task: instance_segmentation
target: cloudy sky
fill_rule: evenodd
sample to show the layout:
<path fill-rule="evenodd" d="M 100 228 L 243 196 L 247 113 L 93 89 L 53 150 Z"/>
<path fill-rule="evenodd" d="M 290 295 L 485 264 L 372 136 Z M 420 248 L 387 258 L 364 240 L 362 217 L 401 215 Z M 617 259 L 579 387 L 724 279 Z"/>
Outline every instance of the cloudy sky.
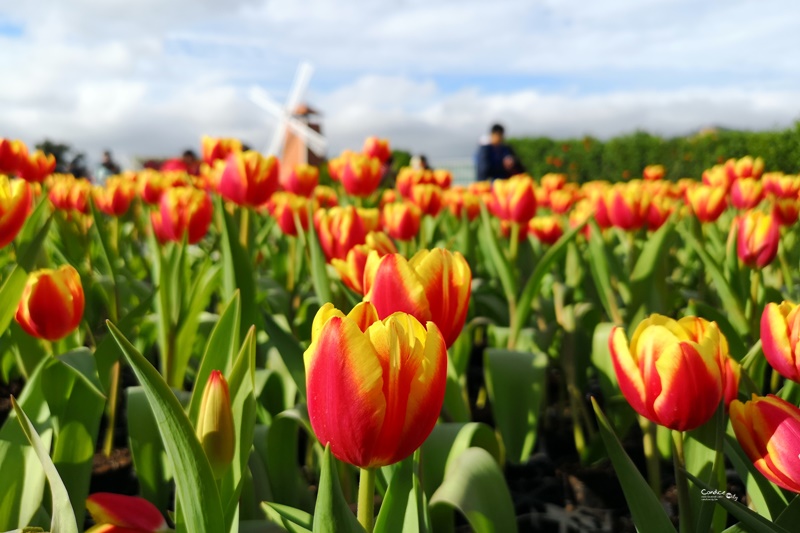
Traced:
<path fill-rule="evenodd" d="M 759 129 L 790 126 L 800 115 L 800 59 L 797 34 L 800 6 L 795 0 L 601 0 L 478 0 L 10 0 L 0 3 L 0 137 L 17 137 L 31 143 L 46 137 L 71 143 L 95 158 L 105 146 L 121 156 L 167 155 L 198 144 L 201 134 L 238 136 L 255 147 L 266 147 L 275 127 L 269 116 L 247 98 L 248 89 L 258 85 L 280 100 L 285 98 L 299 61 L 308 60 L 316 66 L 306 99 L 324 113 L 324 129 L 333 151 L 359 147 L 367 134 L 387 135 L 394 145 L 437 158 L 469 157 L 479 136 L 495 121 L 504 122 L 511 135 L 538 134 L 569 136 L 588 134 L 604 137 L 641 128 L 665 135 L 683 134 L 707 125 Z"/>

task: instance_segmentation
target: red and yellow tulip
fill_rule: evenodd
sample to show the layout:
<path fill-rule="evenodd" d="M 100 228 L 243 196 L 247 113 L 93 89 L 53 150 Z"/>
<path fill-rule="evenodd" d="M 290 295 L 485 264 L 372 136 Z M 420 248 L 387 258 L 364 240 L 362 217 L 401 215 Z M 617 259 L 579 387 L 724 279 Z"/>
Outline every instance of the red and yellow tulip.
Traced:
<path fill-rule="evenodd" d="M 366 302 L 358 305 L 346 316 L 327 302 L 317 313 L 312 328 L 312 342 L 304 355 L 309 419 L 318 440 L 324 445 L 329 444 L 332 454 L 341 460 L 362 468 L 372 468 L 392 464 L 409 456 L 425 441 L 436 423 L 443 403 L 446 379 L 447 357 L 445 342 L 435 323 L 431 322 L 420 323 L 415 317 L 405 313 L 394 313 L 381 321 L 373 304 Z"/>
<path fill-rule="evenodd" d="M 635 411 L 649 420 L 671 429 L 682 431 L 694 429 L 706 423 L 713 415 L 723 398 L 724 388 L 719 355 L 722 335 L 717 327 L 707 327 L 695 335 L 693 320 L 676 321 L 661 315 L 652 315 L 638 325 L 629 343 L 623 329 L 615 326 L 610 337 L 609 345 L 615 370 L 621 391 Z"/>
<path fill-rule="evenodd" d="M 800 177 L 796 175 L 785 175 L 781 172 L 769 172 L 763 174 L 762 179 L 765 192 L 779 198 L 796 198 L 800 192 Z"/>
<path fill-rule="evenodd" d="M 686 191 L 686 197 L 687 203 L 698 220 L 705 223 L 714 222 L 720 217 L 727 207 L 726 193 L 725 189 L 716 186 L 708 185 L 696 185 Z"/>
<path fill-rule="evenodd" d="M 53 341 L 61 339 L 78 327 L 83 317 L 85 302 L 84 292 L 78 272 L 70 265 L 65 265 L 56 270 L 44 269 L 32 272 L 29 276 L 16 312 L 15 319 L 26 333 L 37 338 Z"/>
<path fill-rule="evenodd" d="M 312 193 L 312 197 L 320 208 L 328 208 L 338 206 L 338 198 L 336 192 L 332 187 L 325 185 L 317 185 Z"/>
<path fill-rule="evenodd" d="M 650 207 L 650 197 L 646 193 L 640 181 L 632 181 L 627 183 L 620 183 L 613 186 L 609 192 L 606 201 L 609 220 L 613 226 L 628 231 L 636 231 L 645 225 Z"/>
<path fill-rule="evenodd" d="M 162 242 L 166 240 L 180 242 L 186 237 L 188 244 L 196 244 L 206 235 L 213 216 L 213 205 L 208 194 L 201 190 L 188 187 L 176 187 L 168 190 L 163 194 L 160 203 L 160 210 L 151 212 L 151 217 L 156 234 Z"/>
<path fill-rule="evenodd" d="M 647 181 L 655 181 L 662 180 L 665 175 L 665 169 L 663 165 L 647 165 L 643 170 L 643 179 Z"/>
<path fill-rule="evenodd" d="M 551 245 L 558 241 L 564 233 L 561 221 L 558 217 L 552 216 L 538 216 L 530 219 L 528 226 L 528 232 L 536 237 L 540 241 L 545 244 Z"/>
<path fill-rule="evenodd" d="M 294 167 L 291 171 L 286 174 L 281 176 L 281 186 L 287 191 L 303 197 L 310 197 L 313 193 L 319 182 L 319 169 L 315 166 L 305 164 L 301 164 Z"/>
<path fill-rule="evenodd" d="M 365 197 L 370 195 L 377 189 L 382 177 L 382 165 L 379 159 L 363 155 L 352 155 L 345 163 L 341 172 L 341 182 L 346 192 L 351 195 L 358 197 Z"/>
<path fill-rule="evenodd" d="M 31 208 L 32 200 L 31 187 L 26 181 L 18 179 L 10 179 L 4 175 L 0 175 L 0 248 L 4 247 L 13 241 L 23 226 Z"/>
<path fill-rule="evenodd" d="M 86 499 L 86 507 L 96 524 L 86 533 L 158 533 L 171 531 L 168 526 L 163 516 L 153 504 L 143 498 L 112 493 L 93 493 Z"/>
<path fill-rule="evenodd" d="M 753 178 L 758 179 L 762 176 L 764 169 L 764 161 L 760 156 L 754 159 L 751 155 L 738 159 L 729 159 L 724 166 L 726 172 L 730 180 L 733 181 L 742 178 Z"/>
<path fill-rule="evenodd" d="M 242 151 L 242 144 L 238 139 L 232 138 L 215 138 L 204 135 L 201 139 L 201 150 L 203 162 L 212 167 L 216 161 L 225 160 L 232 153 Z"/>
<path fill-rule="evenodd" d="M 409 201 L 389 204 L 385 205 L 381 213 L 381 221 L 383 229 L 393 238 L 398 240 L 407 241 L 412 239 L 418 234 L 420 227 L 422 212 L 417 206 Z"/>
<path fill-rule="evenodd" d="M 398 253 L 394 244 L 387 234 L 382 232 L 371 232 L 366 235 L 365 243 L 353 246 L 348 252 L 346 258 L 343 260 L 335 258 L 331 259 L 331 265 L 336 269 L 345 285 L 363 296 L 364 292 L 363 278 L 368 257 L 371 251 L 375 250 L 379 257 L 392 253 Z"/>
<path fill-rule="evenodd" d="M 800 383 L 800 322 L 800 305 L 785 301 L 780 304 L 768 302 L 762 314 L 760 326 L 760 330 L 763 352 L 766 359 L 772 367 L 787 379 Z"/>
<path fill-rule="evenodd" d="M 455 217 L 461 218 L 463 213 L 469 221 L 475 220 L 480 214 L 480 200 L 478 196 L 462 187 L 455 187 L 445 191 L 443 197 L 443 202 Z"/>
<path fill-rule="evenodd" d="M 0 138 L 0 174 L 15 175 L 19 175 L 20 171 L 27 161 L 28 153 L 27 147 L 22 141 Z"/>
<path fill-rule="evenodd" d="M 36 150 L 32 155 L 19 159 L 19 164 L 18 173 L 20 177 L 29 182 L 36 183 L 40 183 L 53 173 L 56 167 L 56 158 L 51 154 L 46 154 L 40 150 Z"/>
<path fill-rule="evenodd" d="M 381 139 L 374 136 L 370 136 L 365 140 L 362 151 L 363 154 L 370 158 L 377 158 L 382 164 L 387 162 L 391 156 L 391 151 L 390 144 L 388 139 Z"/>
<path fill-rule="evenodd" d="M 277 158 L 273 156 L 265 157 L 255 151 L 248 151 L 244 152 L 234 152 L 228 155 L 225 167 L 220 178 L 219 187 L 219 192 L 222 197 L 239 205 L 248 206 L 259 206 L 266 203 L 279 186 L 279 166 Z"/>
<path fill-rule="evenodd" d="M 381 318 L 385 318 L 397 311 L 409 313 L 422 322 L 433 321 L 441 331 L 448 347 L 456 340 L 462 329 L 466 319 L 471 293 L 471 270 L 463 256 L 441 248 L 430 250 L 420 250 L 409 261 L 399 254 L 388 254 L 382 257 L 376 252 L 370 253 L 364 272 L 364 300 L 372 302 Z"/>
<path fill-rule="evenodd" d="M 411 191 L 410 201 L 420 208 L 421 212 L 426 215 L 436 216 L 442 208 L 443 200 L 443 191 L 438 185 L 430 184 L 420 184 L 414 186 Z"/>
<path fill-rule="evenodd" d="M 267 204 L 267 208 L 272 217 L 275 218 L 284 235 L 297 236 L 299 231 L 296 224 L 295 217 L 299 220 L 302 230 L 307 231 L 309 223 L 309 216 L 308 211 L 312 201 L 305 197 L 288 192 L 281 191 L 273 194 Z"/>
<path fill-rule="evenodd" d="M 796 493 L 800 493 L 800 438 L 800 409 L 779 397 L 771 395 L 764 397 L 753 395 L 752 399 L 744 403 L 737 400 L 730 404 L 730 419 L 738 442 L 757 470 L 769 480 L 781 487 Z"/>
<path fill-rule="evenodd" d="M 502 180 L 495 180 L 492 184 L 492 195 L 489 209 L 494 215 L 503 220 L 520 224 L 527 224 L 529 220 L 535 216 L 537 207 L 533 181 L 528 175 L 521 175 Z"/>
<path fill-rule="evenodd" d="M 730 192 L 731 202 L 736 209 L 749 209 L 755 207 L 760 203 L 764 196 L 764 188 L 762 182 L 754 178 L 741 178 L 733 182 Z"/>
<path fill-rule="evenodd" d="M 772 262 L 777 254 L 780 237 L 779 222 L 771 215 L 755 210 L 750 210 L 741 215 L 738 220 L 737 252 L 741 261 L 752 268 L 762 268 Z"/>
<path fill-rule="evenodd" d="M 127 211 L 135 195 L 135 184 L 131 181 L 123 177 L 110 177 L 102 187 L 93 187 L 93 198 L 98 209 L 102 212 L 110 216 L 118 217 L 124 215 Z"/>
<path fill-rule="evenodd" d="M 314 216 L 315 227 L 320 244 L 329 262 L 334 258 L 345 259 L 349 251 L 353 246 L 364 243 L 368 232 L 373 230 L 369 215 L 360 213 L 354 206 L 340 207 L 336 206 L 327 210 L 318 209 Z"/>
<path fill-rule="evenodd" d="M 772 201 L 772 214 L 781 226 L 790 226 L 796 223 L 800 214 L 800 200 L 796 197 L 790 197 L 786 198 L 782 197 L 774 197 Z"/>

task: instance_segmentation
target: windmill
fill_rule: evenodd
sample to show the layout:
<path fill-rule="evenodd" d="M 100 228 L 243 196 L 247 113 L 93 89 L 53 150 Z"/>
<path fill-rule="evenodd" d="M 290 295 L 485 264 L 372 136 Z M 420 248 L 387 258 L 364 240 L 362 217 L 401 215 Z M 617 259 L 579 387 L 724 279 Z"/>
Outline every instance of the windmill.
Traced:
<path fill-rule="evenodd" d="M 317 163 L 324 158 L 327 147 L 327 140 L 321 135 L 318 124 L 311 123 L 312 117 L 318 113 L 301 102 L 314 69 L 310 63 L 303 62 L 299 66 L 286 102 L 283 106 L 272 98 L 267 92 L 258 87 L 252 87 L 249 92 L 250 100 L 277 119 L 276 129 L 266 150 L 266 155 L 278 155 L 281 161 L 282 172 L 291 170 L 298 163 Z"/>

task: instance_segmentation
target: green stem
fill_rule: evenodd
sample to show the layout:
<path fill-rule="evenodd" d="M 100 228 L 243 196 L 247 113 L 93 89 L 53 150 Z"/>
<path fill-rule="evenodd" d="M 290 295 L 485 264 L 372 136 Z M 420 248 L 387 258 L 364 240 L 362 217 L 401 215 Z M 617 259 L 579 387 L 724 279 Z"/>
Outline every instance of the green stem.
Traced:
<path fill-rule="evenodd" d="M 121 361 L 117 360 L 112 367 L 108 394 L 107 415 L 108 424 L 104 438 L 103 450 L 106 457 L 110 456 L 113 450 L 114 442 L 114 434 L 116 419 L 119 392 L 120 372 Z"/>
<path fill-rule="evenodd" d="M 520 225 L 515 222 L 511 222 L 509 252 L 510 260 L 513 264 L 516 260 L 518 252 L 519 239 Z"/>
<path fill-rule="evenodd" d="M 751 279 L 750 296 L 751 302 L 750 327 L 751 329 L 750 333 L 754 340 L 758 340 L 760 333 L 760 324 L 759 301 L 758 294 L 761 281 L 761 270 L 755 267 L 751 272 Z"/>
<path fill-rule="evenodd" d="M 360 524 L 363 526 L 367 533 L 372 533 L 374 525 L 374 502 L 375 480 L 375 468 L 360 468 L 360 477 L 358 497 L 357 517 Z"/>
<path fill-rule="evenodd" d="M 248 249 L 249 231 L 249 208 L 242 206 L 240 209 L 240 240 L 242 247 L 246 250 Z"/>
<path fill-rule="evenodd" d="M 296 262 L 296 238 L 290 236 L 288 239 L 288 260 L 289 262 L 287 274 L 287 289 L 290 294 L 294 291 Z"/>
<path fill-rule="evenodd" d="M 648 481 L 651 488 L 657 497 L 661 498 L 660 455 L 657 446 L 657 425 L 649 420 L 640 416 L 639 421 L 643 436 L 643 445 L 646 462 Z"/>
<path fill-rule="evenodd" d="M 673 444 L 673 459 L 678 496 L 679 508 L 679 529 L 681 533 L 692 531 L 694 528 L 689 497 L 689 488 L 685 468 L 684 441 L 682 432 L 673 430 L 672 432 Z"/>

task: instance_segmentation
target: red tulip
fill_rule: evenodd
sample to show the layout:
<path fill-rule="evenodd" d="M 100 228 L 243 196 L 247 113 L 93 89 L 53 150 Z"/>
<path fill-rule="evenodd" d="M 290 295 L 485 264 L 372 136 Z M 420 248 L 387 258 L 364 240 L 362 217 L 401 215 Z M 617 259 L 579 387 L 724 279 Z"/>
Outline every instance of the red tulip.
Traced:
<path fill-rule="evenodd" d="M 763 198 L 764 194 L 763 186 L 761 182 L 753 178 L 741 178 L 733 182 L 730 193 L 732 205 L 738 209 L 749 209 L 757 206 Z"/>
<path fill-rule="evenodd" d="M 341 182 L 346 192 L 351 195 L 359 197 L 365 197 L 370 195 L 377 189 L 382 177 L 381 167 L 381 163 L 379 159 L 361 155 L 352 155 L 345 163 L 342 169 L 341 176 Z"/>
<path fill-rule="evenodd" d="M 422 213 L 427 215 L 436 216 L 442 208 L 442 199 L 443 191 L 438 185 L 428 184 L 421 184 L 413 187 L 411 193 L 410 201 L 419 207 Z"/>
<path fill-rule="evenodd" d="M 665 169 L 663 165 L 649 165 L 644 168 L 643 172 L 643 176 L 644 180 L 649 181 L 655 181 L 662 180 L 665 175 Z"/>
<path fill-rule="evenodd" d="M 0 138 L 0 174 L 15 175 L 19 175 L 22 168 L 27 163 L 28 154 L 28 150 L 25 144 L 19 140 L 12 140 Z"/>
<path fill-rule="evenodd" d="M 397 311 L 409 313 L 422 322 L 431 320 L 439 327 L 448 347 L 457 339 L 465 323 L 471 292 L 471 271 L 466 261 L 460 253 L 453 253 L 440 248 L 430 250 L 421 250 L 408 261 L 399 254 L 388 254 L 382 257 L 375 253 L 370 254 L 364 272 L 364 300 L 373 303 L 380 317 L 385 318 Z"/>
<path fill-rule="evenodd" d="M 77 328 L 82 320 L 85 302 L 83 290 L 78 272 L 71 265 L 65 265 L 56 270 L 44 269 L 32 272 L 29 276 L 16 312 L 15 319 L 26 333 L 35 337 L 51 341 L 59 340 Z"/>
<path fill-rule="evenodd" d="M 203 162 L 212 167 L 217 160 L 225 160 L 231 153 L 243 151 L 241 143 L 238 139 L 230 138 L 214 138 L 204 135 L 201 139 L 201 149 Z"/>
<path fill-rule="evenodd" d="M 288 192 L 278 192 L 273 194 L 268 203 L 268 208 L 269 212 L 276 220 L 283 233 L 287 235 L 298 236 L 298 229 L 295 222 L 295 217 L 299 220 L 303 231 L 308 229 L 309 218 L 308 211 L 310 202 L 307 198 Z"/>
<path fill-rule="evenodd" d="M 115 533 L 157 533 L 170 531 L 164 518 L 155 506 L 143 498 L 110 493 L 93 493 L 86 499 L 86 507 L 94 520 L 101 528 L 92 528 L 92 532 Z"/>
<path fill-rule="evenodd" d="M 168 190 L 162 195 L 159 212 L 162 236 L 171 241 L 181 242 L 185 235 L 189 244 L 197 244 L 206 234 L 212 219 L 213 211 L 213 205 L 209 196 L 206 192 L 188 187 L 176 187 Z M 154 227 L 160 222 L 153 221 Z M 157 235 L 160 230 L 156 229 Z"/>
<path fill-rule="evenodd" d="M 222 173 L 219 185 L 219 192 L 222 197 L 241 206 L 259 206 L 267 202 L 270 196 L 279 188 L 279 167 L 278 160 L 273 156 L 265 157 L 254 151 L 247 151 L 242 153 L 233 152 L 227 156 L 225 168 Z"/>
<path fill-rule="evenodd" d="M 536 200 L 534 192 L 533 180 L 529 176 L 521 175 L 504 180 L 495 180 L 492 184 L 492 198 L 488 208 L 494 215 L 503 220 L 520 224 L 526 224 L 536 213 Z"/>
<path fill-rule="evenodd" d="M 387 162 L 391 155 L 391 151 L 388 139 L 382 139 L 372 136 L 365 140 L 362 152 L 368 157 L 378 159 L 382 164 Z"/>
<path fill-rule="evenodd" d="M 13 241 L 23 226 L 31 208 L 32 198 L 30 185 L 25 181 L 17 179 L 10 180 L 6 175 L 0 175 L 0 248 L 4 247 Z"/>
<path fill-rule="evenodd" d="M 331 453 L 341 460 L 362 468 L 371 468 L 393 464 L 411 455 L 426 439 L 437 422 L 444 398 L 447 370 L 447 352 L 441 333 L 433 322 L 420 323 L 416 318 L 405 313 L 395 313 L 381 321 L 372 303 L 360 303 L 346 316 L 327 302 L 317 313 L 312 328 L 312 342 L 304 355 L 309 416 L 313 430 L 321 444 L 330 445 Z"/>
<path fill-rule="evenodd" d="M 545 244 L 551 245 L 558 241 L 563 234 L 563 228 L 560 219 L 554 216 L 538 216 L 531 219 L 528 225 L 528 230 L 530 234 L 535 236 L 540 241 Z"/>
<path fill-rule="evenodd" d="M 26 158 L 20 158 L 18 172 L 19 176 L 29 182 L 40 183 L 54 172 L 56 165 L 56 158 L 51 154 L 46 154 L 40 150 L 38 150 Z"/>
<path fill-rule="evenodd" d="M 281 176 L 281 185 L 287 191 L 303 197 L 310 197 L 319 183 L 319 169 L 315 166 L 304 164 L 295 166 L 288 174 Z"/>
<path fill-rule="evenodd" d="M 686 200 L 698 220 L 705 223 L 716 221 L 727 208 L 726 193 L 725 189 L 716 186 L 706 185 L 698 185 L 686 191 Z"/>
<path fill-rule="evenodd" d="M 772 215 L 763 213 L 759 211 L 752 210 L 746 212 L 738 218 L 737 252 L 740 259 L 744 263 L 752 268 L 762 268 L 772 262 L 777 254 L 780 237 L 779 223 Z"/>
<path fill-rule="evenodd" d="M 364 292 L 363 278 L 368 257 L 371 251 L 375 250 L 379 257 L 392 253 L 397 253 L 397 249 L 388 235 L 382 232 L 371 232 L 366 235 L 365 243 L 356 245 L 349 250 L 345 259 L 343 260 L 335 258 L 331 259 L 331 265 L 336 269 L 345 285 L 363 296 Z"/>
<path fill-rule="evenodd" d="M 408 201 L 398 203 L 388 204 L 383 207 L 381 219 L 383 228 L 391 237 L 399 240 L 406 241 L 413 239 L 419 233 L 422 212 L 416 205 Z"/>

